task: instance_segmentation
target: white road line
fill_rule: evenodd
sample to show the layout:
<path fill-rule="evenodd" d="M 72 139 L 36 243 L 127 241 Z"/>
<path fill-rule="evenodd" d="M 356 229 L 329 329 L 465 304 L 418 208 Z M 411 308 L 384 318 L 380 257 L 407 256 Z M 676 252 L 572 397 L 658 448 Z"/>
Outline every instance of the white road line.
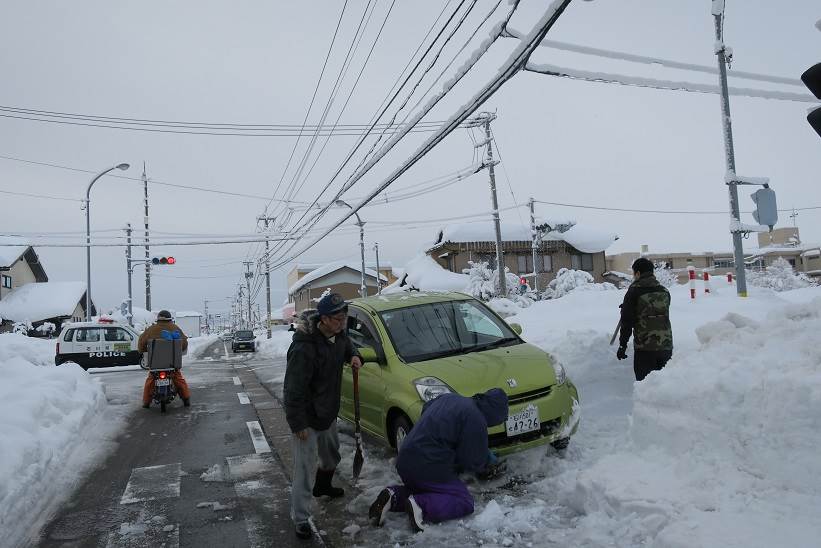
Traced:
<path fill-rule="evenodd" d="M 182 474 L 180 462 L 171 464 L 139 468 L 133 469 L 121 499 L 121 505 L 152 500 L 180 497 L 180 478 Z"/>
<path fill-rule="evenodd" d="M 234 385 L 241 385 L 241 381 L 240 381 L 239 377 L 235 376 L 234 375 L 233 380 Z"/>
<path fill-rule="evenodd" d="M 250 404 L 250 400 L 248 394 L 244 392 L 239 392 L 241 393 L 237 393 L 238 398 L 240 403 L 244 405 L 249 404 Z"/>
<path fill-rule="evenodd" d="M 270 453 L 271 449 L 267 442 L 264 434 L 258 421 L 248 421 L 246 424 L 250 434 L 255 450 L 256 454 L 266 453 Z"/>

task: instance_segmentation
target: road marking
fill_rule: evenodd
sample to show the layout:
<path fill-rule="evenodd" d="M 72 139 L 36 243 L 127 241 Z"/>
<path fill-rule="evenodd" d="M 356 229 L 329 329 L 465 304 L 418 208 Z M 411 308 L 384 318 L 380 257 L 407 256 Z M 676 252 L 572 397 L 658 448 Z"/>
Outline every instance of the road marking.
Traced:
<path fill-rule="evenodd" d="M 180 478 L 182 474 L 180 462 L 172 464 L 138 468 L 133 469 L 121 499 L 122 505 L 145 501 L 176 497 L 180 497 Z"/>
<path fill-rule="evenodd" d="M 248 421 L 246 424 L 252 439 L 256 454 L 266 453 L 270 453 L 271 449 L 267 442 L 264 434 L 258 421 Z"/>
<path fill-rule="evenodd" d="M 155 516 L 150 518 L 142 511 L 137 521 L 121 523 L 118 529 L 111 531 L 107 539 L 106 548 L 132 548 L 136 546 L 162 546 L 166 548 L 179 548 L 179 524 L 168 524 L 165 516 Z"/>
<path fill-rule="evenodd" d="M 248 394 L 244 392 L 239 392 L 241 393 L 237 393 L 238 398 L 240 403 L 244 405 L 249 404 L 250 404 L 250 400 Z"/>
<path fill-rule="evenodd" d="M 235 376 L 234 375 L 233 380 L 234 385 L 241 385 L 241 381 L 240 381 L 239 377 Z"/>
<path fill-rule="evenodd" d="M 287 490 L 283 487 L 288 485 L 288 481 L 278 469 L 271 453 L 227 457 L 226 459 L 238 502 L 243 514 L 249 541 L 249 546 L 253 548 L 275 546 L 281 542 L 282 533 L 277 523 L 281 517 L 287 517 L 289 511 Z"/>

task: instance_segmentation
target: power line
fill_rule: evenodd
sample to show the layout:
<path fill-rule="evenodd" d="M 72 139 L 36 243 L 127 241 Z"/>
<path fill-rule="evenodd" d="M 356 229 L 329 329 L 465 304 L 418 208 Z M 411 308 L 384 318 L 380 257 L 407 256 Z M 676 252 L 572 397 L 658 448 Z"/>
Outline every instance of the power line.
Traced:
<path fill-rule="evenodd" d="M 18 192 L 12 191 L 0 190 L 0 193 L 19 196 L 39 198 L 57 200 L 75 202 L 83 203 L 82 199 L 46 195 Z"/>
<path fill-rule="evenodd" d="M 621 212 L 640 213 L 665 214 L 717 215 L 727 215 L 727 211 L 717 211 L 675 210 L 660 210 L 640 209 L 620 208 L 586 205 L 554 202 L 539 200 L 533 200 L 537 203 L 565 207 L 586 209 Z M 779 212 L 790 212 L 794 209 L 797 211 L 804 210 L 812 210 L 821 209 L 821 206 L 810 206 L 802 208 L 778 209 Z M 745 214 L 753 212 L 750 211 L 744 211 Z"/>

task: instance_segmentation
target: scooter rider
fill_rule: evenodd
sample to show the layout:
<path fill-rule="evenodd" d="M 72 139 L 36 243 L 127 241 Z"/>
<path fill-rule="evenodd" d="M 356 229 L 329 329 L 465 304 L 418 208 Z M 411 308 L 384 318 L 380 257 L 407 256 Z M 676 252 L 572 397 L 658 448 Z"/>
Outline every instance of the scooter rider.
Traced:
<path fill-rule="evenodd" d="M 163 330 L 173 334 L 177 332 L 182 342 L 182 349 L 183 353 L 187 350 L 188 342 L 187 337 L 181 329 L 173 322 L 171 314 L 168 310 L 162 310 L 158 313 L 156 323 L 148 327 L 140 336 L 138 342 L 138 350 L 143 353 L 148 352 L 148 340 L 163 339 Z M 190 390 L 180 370 L 175 370 L 171 375 L 171 379 L 175 386 L 177 391 L 186 407 L 190 406 Z M 149 408 L 151 403 L 155 380 L 150 372 L 149 372 L 144 385 L 143 398 L 143 408 Z"/>

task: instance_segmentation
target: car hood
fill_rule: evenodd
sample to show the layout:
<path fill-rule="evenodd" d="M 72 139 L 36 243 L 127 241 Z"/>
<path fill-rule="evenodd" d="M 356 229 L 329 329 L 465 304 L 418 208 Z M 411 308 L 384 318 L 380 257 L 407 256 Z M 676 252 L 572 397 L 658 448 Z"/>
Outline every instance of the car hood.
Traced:
<path fill-rule="evenodd" d="M 408 364 L 419 373 L 419 377 L 430 376 L 440 379 L 461 395 L 468 396 L 496 387 L 502 388 L 508 395 L 514 395 L 556 384 L 555 373 L 552 366 L 552 358 L 545 352 L 532 345 L 526 343 Z"/>

